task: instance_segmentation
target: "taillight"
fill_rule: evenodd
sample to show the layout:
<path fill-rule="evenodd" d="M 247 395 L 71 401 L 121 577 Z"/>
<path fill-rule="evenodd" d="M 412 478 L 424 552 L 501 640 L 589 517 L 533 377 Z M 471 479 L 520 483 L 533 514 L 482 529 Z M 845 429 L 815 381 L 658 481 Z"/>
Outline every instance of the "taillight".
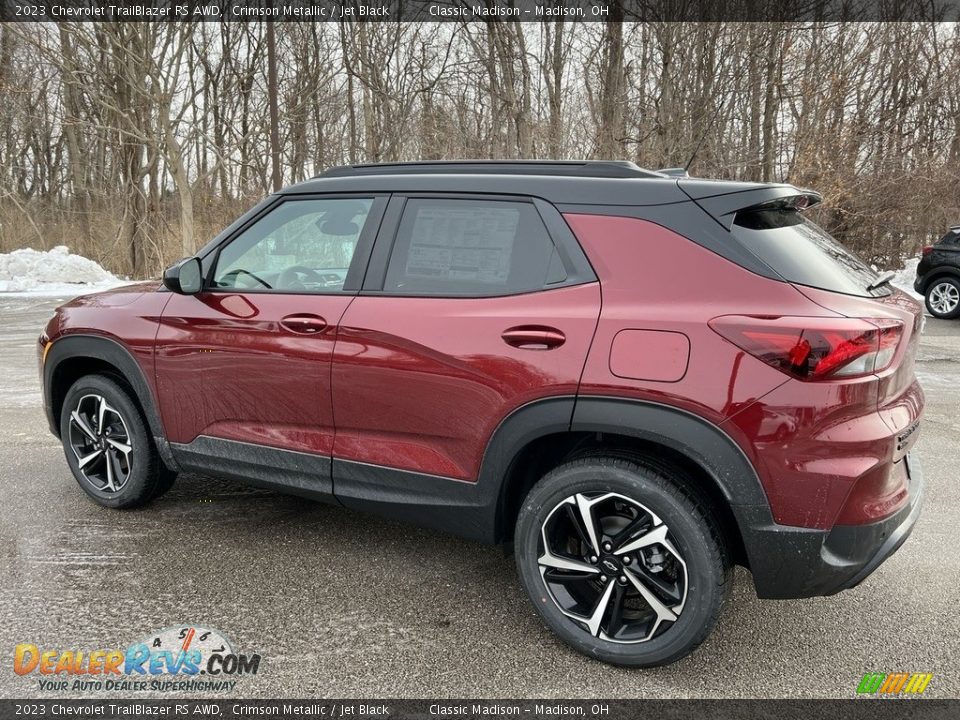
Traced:
<path fill-rule="evenodd" d="M 794 377 L 808 381 L 856 377 L 882 371 L 892 363 L 903 329 L 902 322 L 890 319 L 869 319 L 736 316 L 719 316 L 709 322 L 710 327 L 723 337 L 760 360 Z"/>
<path fill-rule="evenodd" d="M 926 256 L 932 252 L 933 252 L 934 248 L 934 246 L 925 246 L 921 248 L 921 254 L 922 256 Z"/>

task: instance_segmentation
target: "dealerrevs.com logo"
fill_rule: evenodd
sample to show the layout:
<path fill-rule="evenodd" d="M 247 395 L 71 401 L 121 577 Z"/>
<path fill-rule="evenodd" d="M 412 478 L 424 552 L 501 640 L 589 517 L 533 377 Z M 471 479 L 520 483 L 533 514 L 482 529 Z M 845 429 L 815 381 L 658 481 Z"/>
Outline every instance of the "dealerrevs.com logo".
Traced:
<path fill-rule="evenodd" d="M 36 677 L 40 691 L 96 692 L 101 691 L 172 691 L 177 692 L 232 691 L 241 676 L 257 675 L 262 655 L 255 653 L 237 653 L 228 639 L 217 630 L 196 625 L 185 625 L 163 629 L 123 649 L 65 649 L 43 648 L 31 643 L 22 643 L 15 646 L 13 669 L 17 675 Z"/>

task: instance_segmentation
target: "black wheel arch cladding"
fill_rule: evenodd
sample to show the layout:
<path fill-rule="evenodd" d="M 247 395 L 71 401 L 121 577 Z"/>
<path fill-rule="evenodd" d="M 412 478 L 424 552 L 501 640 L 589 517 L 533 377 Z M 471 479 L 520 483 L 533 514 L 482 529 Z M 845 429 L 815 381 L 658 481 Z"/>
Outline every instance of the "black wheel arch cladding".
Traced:
<path fill-rule="evenodd" d="M 103 336 L 76 334 L 59 338 L 55 341 L 47 354 L 43 367 L 43 383 L 44 403 L 51 431 L 59 438 L 59 410 L 72 381 L 64 381 L 64 376 L 71 377 L 70 369 L 71 361 L 86 363 L 92 361 L 100 365 L 104 364 L 113 368 L 131 390 L 135 401 L 142 413 L 146 424 L 163 462 L 172 469 L 177 469 L 176 462 L 168 446 L 155 399 L 142 368 L 127 348 L 115 340 Z"/>

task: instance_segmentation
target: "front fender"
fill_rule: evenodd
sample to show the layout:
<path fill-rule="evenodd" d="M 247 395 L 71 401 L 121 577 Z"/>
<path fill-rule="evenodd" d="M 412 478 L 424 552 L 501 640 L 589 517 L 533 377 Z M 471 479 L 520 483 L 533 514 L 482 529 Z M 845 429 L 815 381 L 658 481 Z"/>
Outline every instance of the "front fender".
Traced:
<path fill-rule="evenodd" d="M 59 438 L 60 432 L 59 422 L 60 408 L 67 389 L 63 378 L 70 376 L 69 369 L 71 362 L 95 361 L 100 366 L 107 364 L 118 373 L 132 390 L 145 418 L 159 453 L 165 464 L 175 469 L 177 465 L 167 443 L 154 392 L 141 365 L 130 350 L 118 341 L 100 335 L 70 334 L 55 340 L 46 355 L 42 370 L 43 386 L 43 402 L 51 432 Z"/>

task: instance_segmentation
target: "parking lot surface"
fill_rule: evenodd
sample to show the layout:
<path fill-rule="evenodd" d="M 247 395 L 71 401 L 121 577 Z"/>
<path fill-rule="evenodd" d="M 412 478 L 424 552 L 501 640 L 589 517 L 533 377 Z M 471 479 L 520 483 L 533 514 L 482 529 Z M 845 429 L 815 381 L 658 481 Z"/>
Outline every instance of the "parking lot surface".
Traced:
<path fill-rule="evenodd" d="M 691 656 L 669 667 L 651 670 L 620 670 L 581 656 L 568 649 L 539 623 L 518 582 L 513 562 L 499 550 L 347 510 L 195 476 L 182 476 L 172 491 L 145 509 L 117 512 L 94 505 L 76 485 L 42 414 L 35 356 L 35 339 L 57 301 L 0 295 L 0 479 L 0 697 L 87 697 L 87 693 L 39 691 L 36 675 L 21 678 L 13 672 L 13 649 L 20 642 L 56 650 L 122 648 L 167 627 L 193 624 L 219 629 L 237 649 L 263 656 L 258 674 L 240 678 L 231 695 L 247 697 L 464 697 L 513 698 L 852 697 L 864 672 L 933 672 L 926 697 L 957 697 L 960 687 L 960 321 L 927 320 L 916 368 L 927 395 L 926 413 L 916 450 L 928 485 L 923 515 L 908 543 L 861 586 L 833 597 L 794 601 L 758 601 L 746 571 L 741 570 L 715 633 Z"/>

